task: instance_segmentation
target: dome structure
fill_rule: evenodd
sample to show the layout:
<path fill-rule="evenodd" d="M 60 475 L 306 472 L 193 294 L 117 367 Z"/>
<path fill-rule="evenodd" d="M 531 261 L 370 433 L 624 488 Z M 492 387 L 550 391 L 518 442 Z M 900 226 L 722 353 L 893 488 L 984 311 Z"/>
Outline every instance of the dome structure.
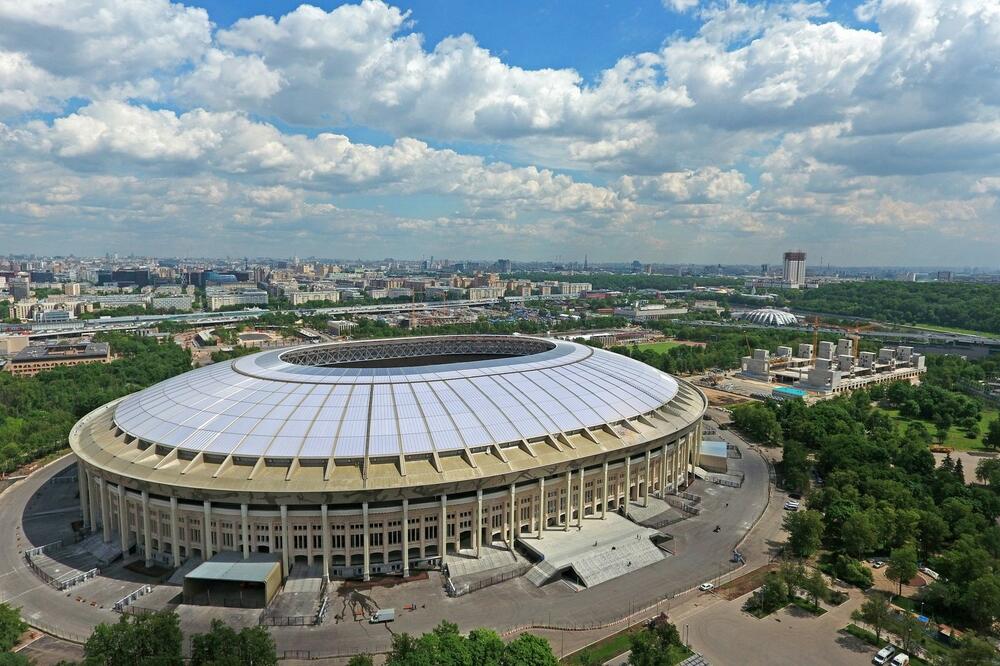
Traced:
<path fill-rule="evenodd" d="M 694 386 L 622 355 L 568 341 L 519 336 L 474 335 L 418 337 L 311 345 L 263 352 L 193 370 L 103 406 L 75 424 L 69 442 L 80 463 L 80 496 L 87 527 L 103 530 L 105 540 L 145 554 L 147 560 L 178 566 L 191 556 L 207 559 L 221 551 L 281 552 L 285 574 L 291 561 L 321 562 L 329 575 L 366 578 L 373 573 L 408 573 L 412 564 L 499 540 L 512 546 L 516 537 L 618 508 L 624 501 L 683 488 L 698 461 L 705 396 Z"/>
<path fill-rule="evenodd" d="M 742 315 L 742 319 L 755 324 L 769 326 L 789 326 L 797 324 L 797 318 L 789 312 L 772 308 L 762 308 L 746 312 Z"/>

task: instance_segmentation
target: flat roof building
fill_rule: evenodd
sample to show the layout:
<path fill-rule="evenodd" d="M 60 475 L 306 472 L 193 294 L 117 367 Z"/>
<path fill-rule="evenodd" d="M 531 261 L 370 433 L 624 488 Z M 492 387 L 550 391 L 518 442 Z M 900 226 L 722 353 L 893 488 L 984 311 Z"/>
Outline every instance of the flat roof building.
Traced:
<path fill-rule="evenodd" d="M 41 346 L 30 346 L 26 347 L 16 354 L 6 366 L 5 370 L 17 376 L 33 376 L 37 373 L 55 368 L 91 363 L 111 363 L 110 344 L 102 342 L 80 342 L 78 343 L 60 343 Z"/>

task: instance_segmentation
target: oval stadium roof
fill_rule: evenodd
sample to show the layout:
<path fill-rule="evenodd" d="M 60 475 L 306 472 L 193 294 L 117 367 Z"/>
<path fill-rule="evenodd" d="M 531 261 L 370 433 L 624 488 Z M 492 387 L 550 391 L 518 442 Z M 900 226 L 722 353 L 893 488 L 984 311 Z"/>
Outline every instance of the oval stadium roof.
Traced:
<path fill-rule="evenodd" d="M 747 321 L 757 324 L 771 326 L 778 326 L 795 325 L 798 319 L 791 313 L 781 310 L 770 308 L 763 308 L 745 312 L 742 318 Z"/>
<path fill-rule="evenodd" d="M 645 364 L 614 353 L 571 342 L 519 336 L 441 336 L 306 346 L 259 353 L 185 373 L 125 398 L 115 407 L 114 422 L 122 431 L 141 440 L 184 451 L 259 458 L 346 459 L 390 457 L 478 448 L 582 430 L 637 417 L 662 407 L 676 396 L 679 386 L 673 378 Z"/>

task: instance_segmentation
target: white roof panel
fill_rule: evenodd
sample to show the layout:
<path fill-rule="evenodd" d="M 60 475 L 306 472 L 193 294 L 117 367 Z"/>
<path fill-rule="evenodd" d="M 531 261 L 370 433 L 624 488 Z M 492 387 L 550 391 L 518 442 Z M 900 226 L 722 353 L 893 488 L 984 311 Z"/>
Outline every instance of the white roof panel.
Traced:
<path fill-rule="evenodd" d="M 674 378 L 622 355 L 569 342 L 481 335 L 474 343 L 511 340 L 514 345 L 531 344 L 533 351 L 524 355 L 434 365 L 387 367 L 349 367 L 333 365 L 299 365 L 286 359 L 289 353 L 323 350 L 321 346 L 268 351 L 197 369 L 126 397 L 116 408 L 115 422 L 123 431 L 144 440 L 187 450 L 253 456 L 327 458 L 421 454 L 503 443 L 571 431 L 637 416 L 671 402 L 678 390 Z M 348 348 L 342 345 L 329 347 L 335 351 Z M 393 344 L 398 341 L 374 341 L 378 344 Z"/>

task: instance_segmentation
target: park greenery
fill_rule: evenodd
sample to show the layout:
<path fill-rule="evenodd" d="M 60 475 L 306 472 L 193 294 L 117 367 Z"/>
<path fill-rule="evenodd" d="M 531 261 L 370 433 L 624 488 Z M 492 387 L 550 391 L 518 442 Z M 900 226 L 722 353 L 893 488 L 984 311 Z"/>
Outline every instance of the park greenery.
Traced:
<path fill-rule="evenodd" d="M 758 617 L 763 617 L 792 603 L 797 605 L 811 613 L 818 614 L 825 612 L 819 604 L 820 600 L 840 601 L 828 587 L 822 573 L 816 569 L 810 572 L 801 564 L 785 563 L 780 569 L 768 573 L 762 585 L 744 602 L 744 610 Z"/>
<path fill-rule="evenodd" d="M 888 281 L 855 282 L 826 284 L 815 289 L 785 290 L 779 293 L 779 303 L 801 310 L 882 321 L 899 324 L 925 324 L 956 329 L 1000 333 L 1000 285 L 960 283 L 919 283 Z"/>
<path fill-rule="evenodd" d="M 960 463 L 948 458 L 938 467 L 929 449 L 930 435 L 920 423 L 902 433 L 868 391 L 857 391 L 849 397 L 838 397 L 808 406 L 800 401 L 750 404 L 733 409 L 735 425 L 756 440 L 784 447 L 785 455 L 780 471 L 784 480 L 800 491 L 808 490 L 807 510 L 790 514 L 785 524 L 790 533 L 788 547 L 795 557 L 819 557 L 820 567 L 843 579 L 866 587 L 872 579 L 860 559 L 877 555 L 888 562 L 887 576 L 901 588 L 923 563 L 942 575 L 921 590 L 919 598 L 927 612 L 944 621 L 985 631 L 1000 618 L 1000 492 L 1000 484 L 966 485 Z M 973 408 L 962 397 L 941 396 L 925 415 L 933 419 L 960 418 Z M 902 388 L 888 387 L 883 398 L 920 395 L 934 387 Z M 990 481 L 1000 481 L 984 468 L 983 475 Z M 923 409 L 921 398 L 914 397 L 915 409 Z"/>
<path fill-rule="evenodd" d="M 8 472 L 22 465 L 66 447 L 68 434 L 75 422 L 89 412 L 115 399 L 190 369 L 191 361 L 189 353 L 171 342 L 161 343 L 151 338 L 103 332 L 94 339 L 110 343 L 115 360 L 109 364 L 90 364 L 51 369 L 31 377 L 17 377 L 0 371 L 0 472 Z"/>
<path fill-rule="evenodd" d="M 0 603 L 0 653 L 4 653 L 10 651 L 27 628 L 27 626 L 21 618 L 18 610 L 5 603 Z"/>
<path fill-rule="evenodd" d="M 681 662 L 692 654 L 691 650 L 683 644 L 676 626 L 662 618 L 657 618 L 644 629 L 629 636 L 629 642 L 630 654 L 628 662 L 630 666 L 673 666 Z"/>
<path fill-rule="evenodd" d="M 122 616 L 116 624 L 99 624 L 84 645 L 83 666 L 131 666 L 135 664 L 149 664 L 155 666 L 180 666 L 187 664 L 194 666 L 276 666 L 278 661 L 274 641 L 265 627 L 258 626 L 241 628 L 238 632 L 218 619 L 212 621 L 209 632 L 191 635 L 191 655 L 186 660 L 183 654 L 184 638 L 177 613 L 162 611 L 161 612 Z"/>
<path fill-rule="evenodd" d="M 418 637 L 406 633 L 394 634 L 392 641 L 392 648 L 385 662 L 387 666 L 554 666 L 558 663 L 547 640 L 525 632 L 506 644 L 496 632 L 489 629 L 474 629 L 467 635 L 461 634 L 457 625 L 443 620 L 435 629 Z M 357 655 L 348 662 L 348 666 L 371 666 L 374 662 L 369 655 Z"/>

